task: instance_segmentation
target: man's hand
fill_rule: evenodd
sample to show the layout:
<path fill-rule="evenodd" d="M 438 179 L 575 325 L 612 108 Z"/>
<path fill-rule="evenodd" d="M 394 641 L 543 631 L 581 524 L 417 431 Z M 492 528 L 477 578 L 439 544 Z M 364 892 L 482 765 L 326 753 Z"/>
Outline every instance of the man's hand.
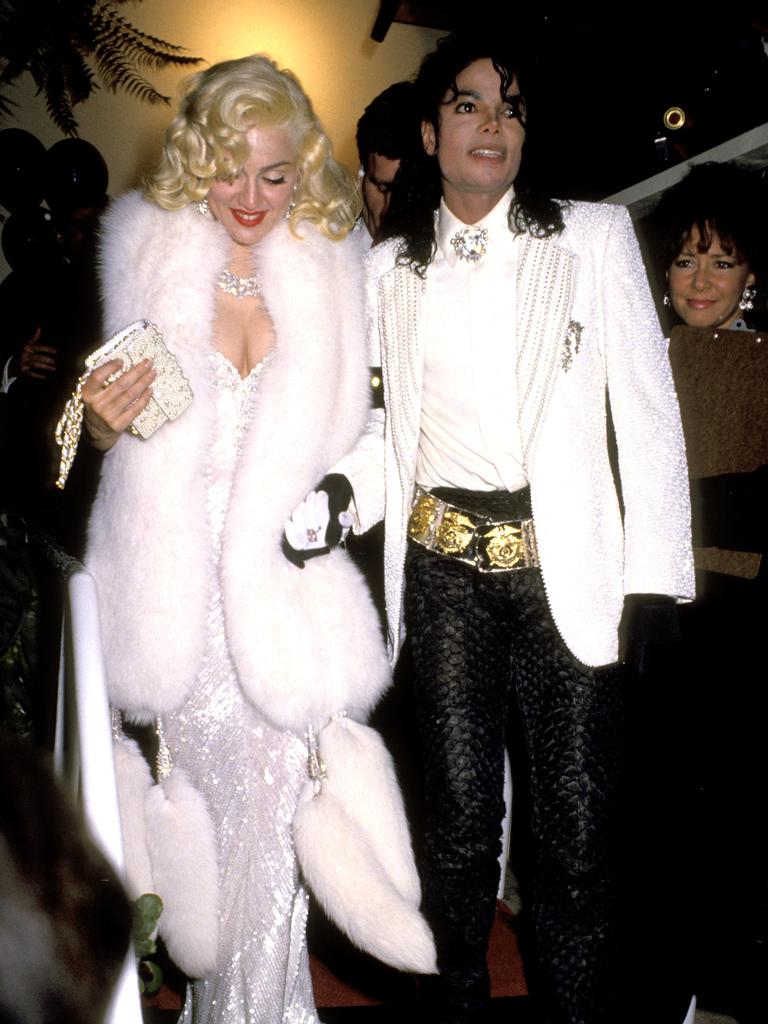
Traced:
<path fill-rule="evenodd" d="M 304 561 L 308 558 L 327 553 L 344 539 L 353 523 L 354 517 L 348 510 L 352 497 L 352 488 L 347 478 L 341 474 L 329 474 L 321 481 L 316 490 L 311 491 L 286 522 L 283 550 L 287 558 L 297 566 L 303 568 Z"/>
<path fill-rule="evenodd" d="M 673 597 L 667 595 L 645 594 L 630 594 L 625 596 L 619 631 L 620 658 L 634 675 L 640 677 L 667 668 L 680 643 L 680 633 L 677 606 Z"/>
<path fill-rule="evenodd" d="M 24 345 L 19 356 L 19 373 L 24 376 L 44 380 L 56 371 L 56 348 L 37 343 L 42 330 L 38 327 L 32 337 Z"/>

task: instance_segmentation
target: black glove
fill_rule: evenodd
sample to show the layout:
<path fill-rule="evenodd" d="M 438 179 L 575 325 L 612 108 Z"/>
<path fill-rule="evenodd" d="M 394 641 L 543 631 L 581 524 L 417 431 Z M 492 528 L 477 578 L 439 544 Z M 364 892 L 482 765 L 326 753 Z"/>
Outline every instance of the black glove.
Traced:
<path fill-rule="evenodd" d="M 352 524 L 352 517 L 347 518 L 347 511 L 353 499 L 353 491 L 350 481 L 345 475 L 338 473 L 326 475 L 317 486 L 316 491 L 324 491 L 328 494 L 329 514 L 329 521 L 326 533 L 326 539 L 329 549 L 339 544 Z"/>
<path fill-rule="evenodd" d="M 347 510 L 354 495 L 350 481 L 342 474 L 328 474 L 294 511 L 290 519 L 286 522 L 282 550 L 288 560 L 298 567 L 303 568 L 306 559 L 329 553 L 331 549 L 339 544 L 352 524 L 353 517 Z"/>
<path fill-rule="evenodd" d="M 680 640 L 679 618 L 675 599 L 667 595 L 645 594 L 630 594 L 625 596 L 623 610 L 619 626 L 619 658 L 635 676 L 645 676 L 667 667 L 678 648 Z"/>

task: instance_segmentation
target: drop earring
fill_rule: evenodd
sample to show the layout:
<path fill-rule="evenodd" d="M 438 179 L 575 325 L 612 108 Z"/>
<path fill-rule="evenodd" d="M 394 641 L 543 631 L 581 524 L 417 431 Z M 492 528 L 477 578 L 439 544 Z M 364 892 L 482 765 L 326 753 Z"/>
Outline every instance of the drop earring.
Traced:
<path fill-rule="evenodd" d="M 198 213 L 202 215 L 207 217 L 211 216 L 208 202 L 207 198 L 203 198 L 203 199 L 193 204 Z"/>
<path fill-rule="evenodd" d="M 287 221 L 291 220 L 291 216 L 296 207 L 296 196 L 300 183 L 298 180 L 293 187 L 291 200 L 284 216 Z"/>
<path fill-rule="evenodd" d="M 756 288 L 752 285 L 746 285 L 739 303 L 739 309 L 743 311 L 751 311 L 754 307 L 754 300 L 756 296 Z"/>

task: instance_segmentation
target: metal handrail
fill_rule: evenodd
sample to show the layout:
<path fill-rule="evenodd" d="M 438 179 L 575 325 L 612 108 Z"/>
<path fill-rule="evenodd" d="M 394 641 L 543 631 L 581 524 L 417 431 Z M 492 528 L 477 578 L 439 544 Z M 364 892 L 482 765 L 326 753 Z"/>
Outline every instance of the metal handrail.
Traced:
<path fill-rule="evenodd" d="M 58 567 L 65 577 L 66 587 L 62 631 L 54 746 L 54 766 L 65 786 L 82 807 L 86 821 L 93 838 L 114 866 L 119 876 L 123 877 L 125 864 L 113 754 L 110 715 L 106 683 L 106 674 L 100 632 L 96 586 L 92 575 L 76 560 L 67 559 Z M 142 1019 L 135 959 L 132 948 L 128 953 L 105 1017 L 105 1024 L 141 1024 Z"/>

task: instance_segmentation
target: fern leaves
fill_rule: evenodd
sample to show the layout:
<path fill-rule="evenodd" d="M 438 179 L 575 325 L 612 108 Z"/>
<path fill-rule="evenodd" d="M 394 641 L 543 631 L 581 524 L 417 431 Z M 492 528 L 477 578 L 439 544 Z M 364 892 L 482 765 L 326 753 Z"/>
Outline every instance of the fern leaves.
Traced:
<path fill-rule="evenodd" d="M 169 97 L 162 95 L 142 73 L 147 70 L 156 70 L 171 66 L 190 66 L 199 63 L 201 58 L 187 56 L 183 48 L 140 31 L 118 12 L 117 6 L 126 0 L 0 0 L 0 116 L 9 116 L 15 103 L 3 90 L 25 71 L 30 72 L 39 93 L 44 95 L 49 115 L 58 128 L 67 135 L 76 135 L 78 126 L 72 108 L 89 98 L 100 84 L 114 92 L 121 91 L 146 103 L 169 103 Z"/>

